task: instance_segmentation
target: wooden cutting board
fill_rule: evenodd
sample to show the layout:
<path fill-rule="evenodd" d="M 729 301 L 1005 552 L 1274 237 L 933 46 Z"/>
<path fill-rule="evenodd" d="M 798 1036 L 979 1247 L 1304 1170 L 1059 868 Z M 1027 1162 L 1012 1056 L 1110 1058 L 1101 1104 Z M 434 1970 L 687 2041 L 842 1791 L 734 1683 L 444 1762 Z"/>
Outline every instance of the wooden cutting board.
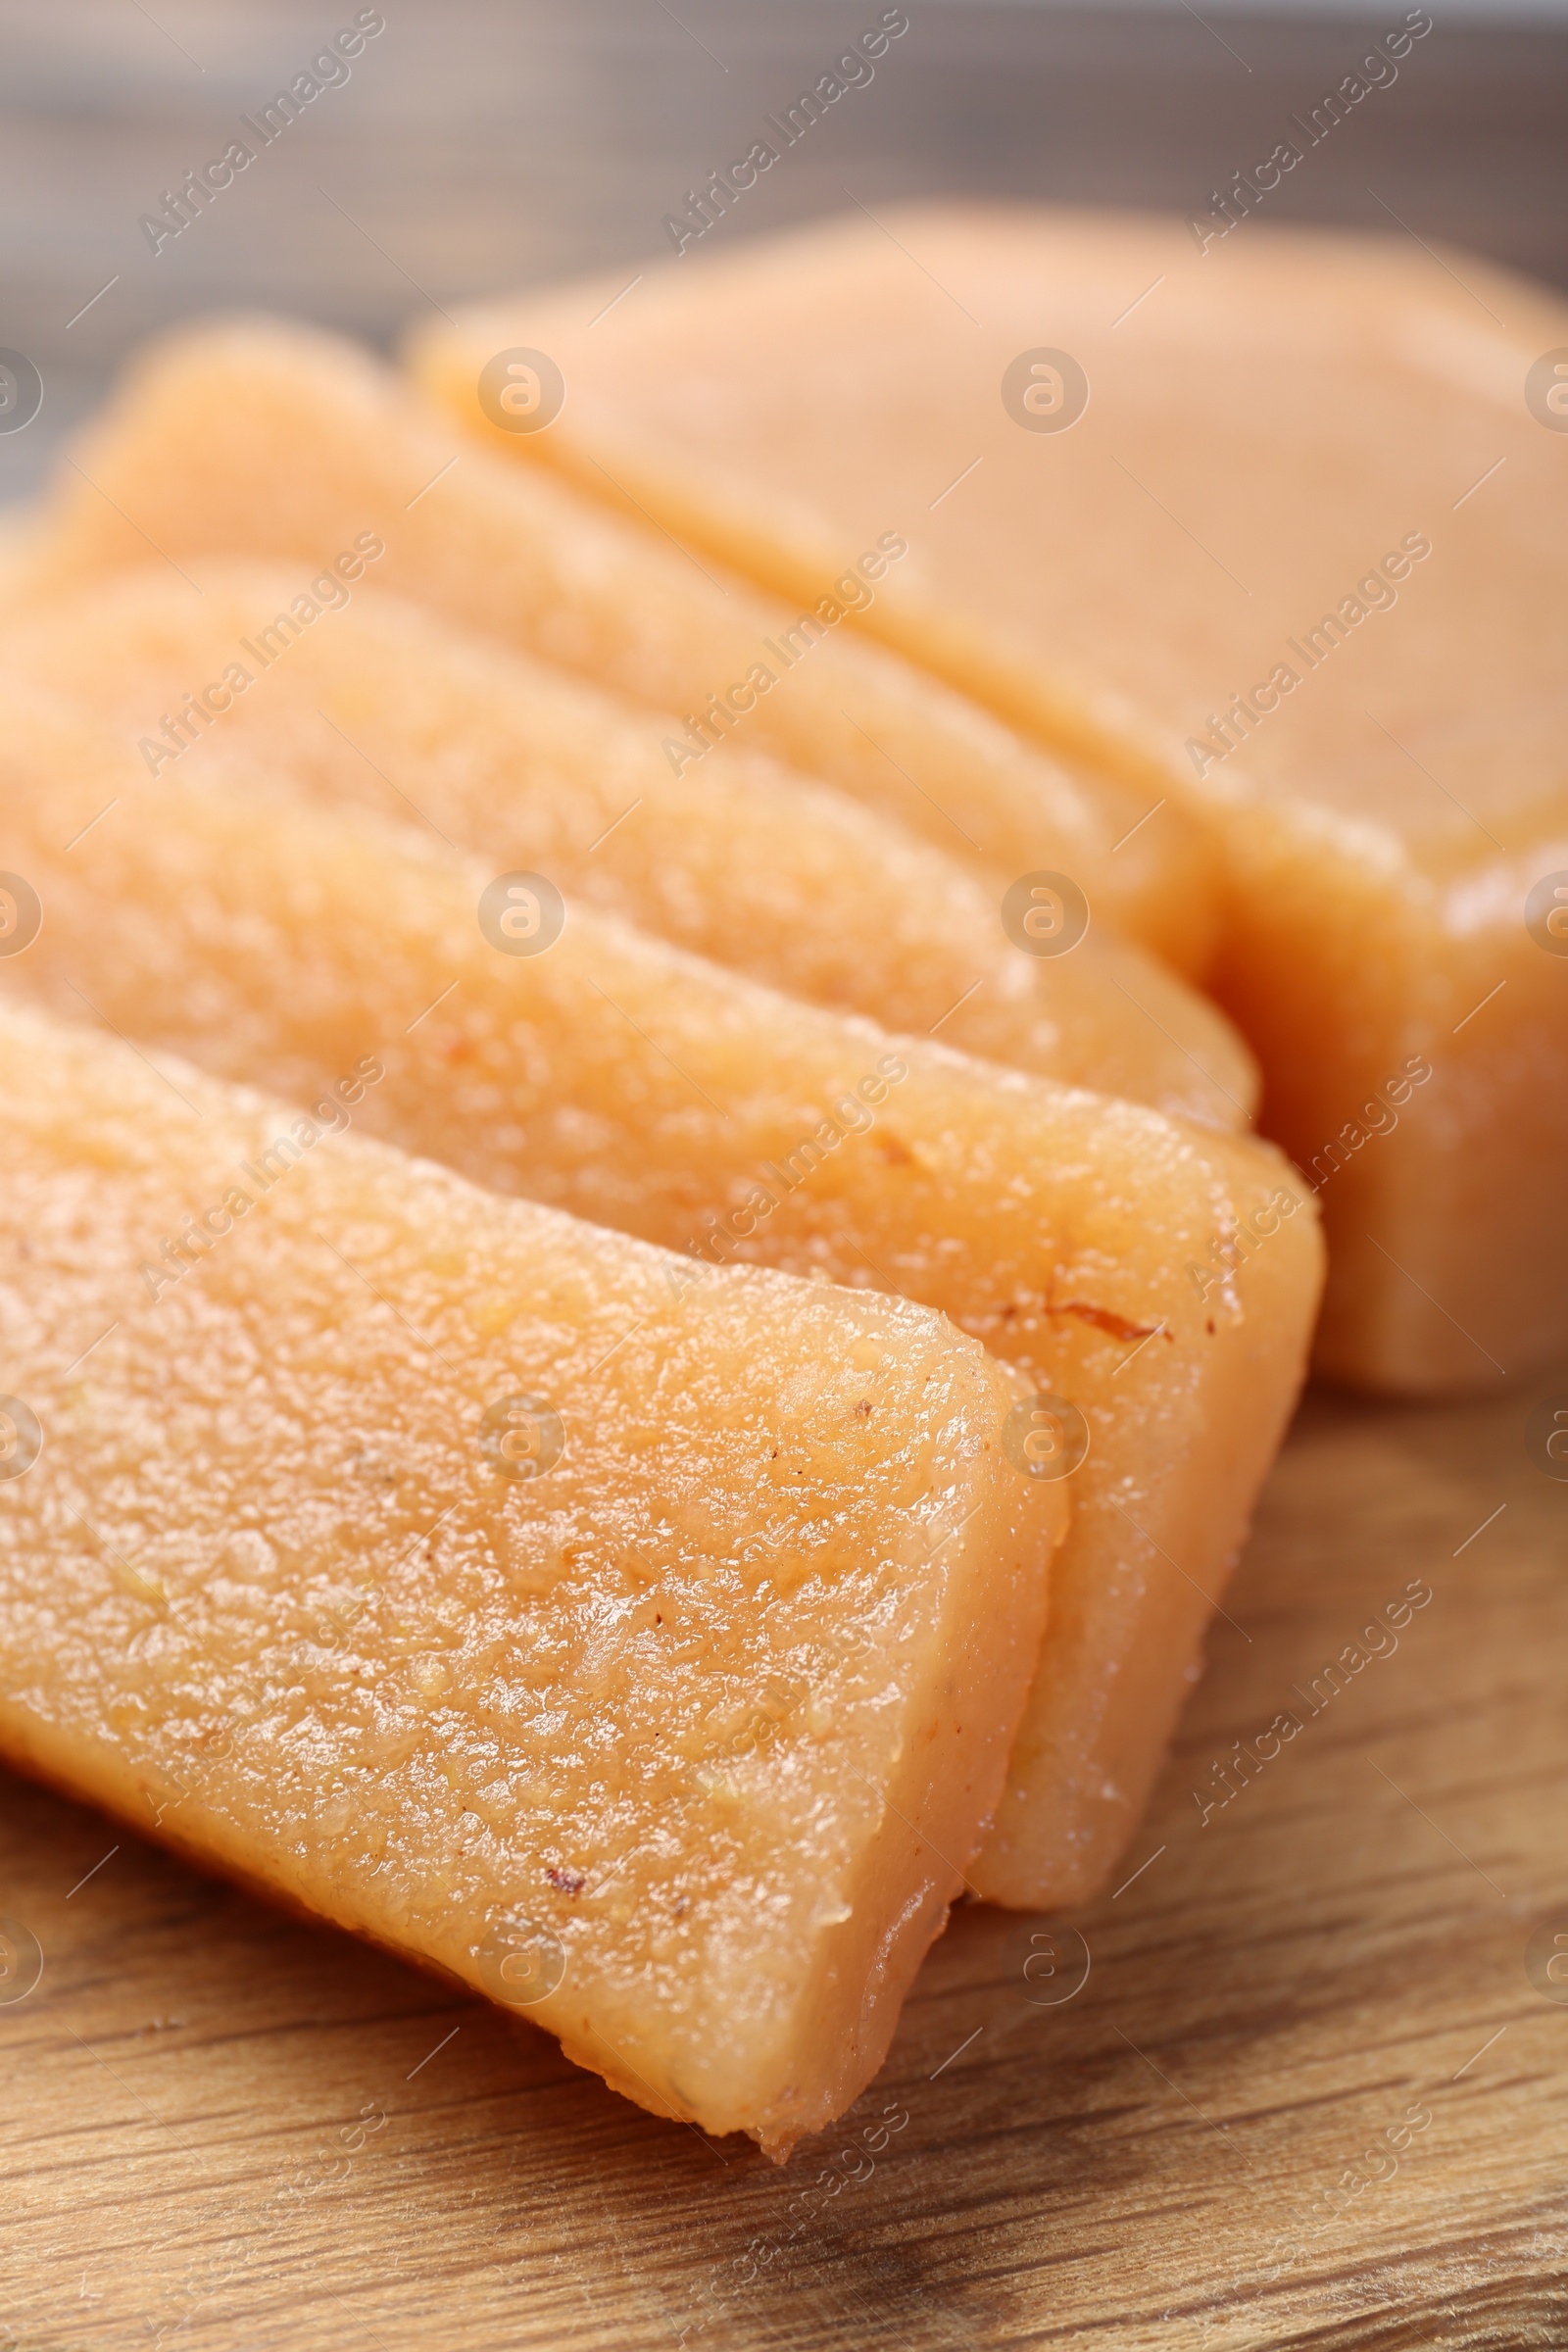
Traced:
<path fill-rule="evenodd" d="M 336 1934 L 295 1924 L 49 1793 L 1 1778 L 0 1910 L 36 1936 L 45 1963 L 35 1990 L 0 2007 L 5 2238 L 0 2347 L 470 2348 L 975 2347 L 1077 2341 L 1108 2347 L 1504 2348 L 1568 2345 L 1568 2010 L 1544 1974 L 1554 1922 L 1568 1938 L 1568 1489 L 1534 1466 L 1524 1428 L 1549 1382 L 1477 1405 L 1418 1413 L 1310 1398 L 1275 1472 L 1159 1794 L 1115 1892 L 1070 1923 L 964 1907 L 919 1977 L 887 2069 L 850 2120 L 778 2171 L 752 2147 L 648 2118 L 567 2064 L 545 2036 Z M 815 2209 L 799 2229 L 785 2208 L 809 2181 Z"/>

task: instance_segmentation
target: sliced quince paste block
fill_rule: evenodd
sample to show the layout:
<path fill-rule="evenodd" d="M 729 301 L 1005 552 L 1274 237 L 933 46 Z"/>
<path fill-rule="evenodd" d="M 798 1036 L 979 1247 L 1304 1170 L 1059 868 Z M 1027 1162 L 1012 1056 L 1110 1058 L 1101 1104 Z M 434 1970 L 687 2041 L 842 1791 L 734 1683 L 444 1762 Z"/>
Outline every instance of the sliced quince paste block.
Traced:
<path fill-rule="evenodd" d="M 1080 939 L 1063 927 L 1034 939 L 1023 923 L 1050 916 L 1024 906 L 1004 929 L 1001 897 L 969 866 L 829 787 L 780 776 L 773 762 L 742 752 L 677 777 L 630 707 L 581 679 L 480 639 L 379 588 L 329 576 L 318 622 L 262 647 L 298 590 L 290 571 L 238 564 L 208 568 L 201 598 L 167 565 L 118 574 L 49 605 L 10 632 L 8 659 L 23 674 L 85 700 L 123 730 L 150 773 L 279 770 L 319 798 L 413 819 L 508 868 L 540 867 L 564 891 L 798 996 L 862 1010 L 892 1029 L 930 1032 L 964 1050 L 1224 1126 L 1244 1125 L 1256 1097 L 1249 1051 L 1220 1013 L 1149 953 L 1093 921 Z"/>
<path fill-rule="evenodd" d="M 726 739 L 757 748 L 894 814 L 945 851 L 1015 876 L 1041 870 L 1066 871 L 1097 908 L 1190 972 L 1203 966 L 1215 939 L 1217 861 L 1200 826 L 1142 789 L 1089 780 L 1030 744 L 968 699 L 855 633 L 840 616 L 882 596 L 904 560 L 912 518 L 893 513 L 839 553 L 804 612 L 689 554 L 640 517 L 485 450 L 355 347 L 299 327 L 244 322 L 186 331 L 152 349 L 59 482 L 57 561 L 82 568 L 149 562 L 150 546 L 202 585 L 205 559 L 244 553 L 284 558 L 301 567 L 295 595 L 339 560 L 370 555 L 377 580 L 472 626 L 639 699 L 650 741 L 672 770 L 702 774 Z"/>
<path fill-rule="evenodd" d="M 211 1862 L 455 1976 L 556 2033 L 569 2055 L 644 2105 L 784 2151 L 853 2100 L 884 2057 L 902 1999 L 995 1805 L 1045 1621 L 1041 1533 L 1058 1534 L 1066 1505 L 1017 1473 L 1001 1441 L 1019 1382 L 929 1309 L 741 1267 L 676 1294 L 665 1254 L 347 1134 L 379 1067 L 362 1053 L 301 1109 L 139 1057 L 122 1044 L 9 1009 L 0 1018 L 8 1143 L 2 1200 L 6 1455 L 0 1465 L 0 1742 L 7 1756 Z"/>
<path fill-rule="evenodd" d="M 371 1052 L 385 1072 L 359 1108 L 359 1123 L 500 1191 L 520 1192 L 679 1250 L 689 1281 L 740 1259 L 904 1294 L 941 1311 L 1031 1379 L 1042 1418 L 1011 1435 L 1029 1476 L 1069 1472 L 1076 1510 L 1055 1577 L 1056 1610 L 992 1840 L 969 1876 L 984 1892 L 1025 1906 L 1079 1899 L 1113 1869 L 1156 1772 L 1218 1592 L 1298 1390 L 1320 1283 L 1319 1238 L 1304 1189 L 1270 1148 L 906 1039 L 786 998 L 569 901 L 538 872 L 501 873 L 364 812 L 334 813 L 227 777 L 220 792 L 174 769 L 138 787 L 129 758 L 81 773 L 61 760 L 59 724 L 33 724 L 22 682 L 9 684 L 0 760 L 0 842 L 36 901 L 41 923 L 26 949 L 0 963 L 0 984 L 296 1098 Z"/>
<path fill-rule="evenodd" d="M 1559 720 L 1543 682 L 1558 671 L 1568 559 L 1561 523 L 1563 300 L 1466 257 L 1456 270 L 1410 240 L 1270 231 L 1266 188 L 1237 185 L 1222 212 L 1191 221 L 957 207 L 850 220 L 653 271 L 591 329 L 608 292 L 580 284 L 526 296 L 420 333 L 418 372 L 493 442 L 621 485 L 667 528 L 791 593 L 885 514 L 915 515 L 909 555 L 856 622 L 1039 738 L 1209 810 L 1230 868 L 1228 936 L 1214 984 L 1264 1060 L 1264 1123 L 1320 1190 L 1331 1249 L 1319 1360 L 1335 1376 L 1396 1392 L 1458 1389 L 1554 1359 L 1568 1340 L 1568 807 Z M 502 433 L 483 421 L 475 386 L 492 354 L 524 343 L 548 350 L 569 392 L 549 432 Z"/>

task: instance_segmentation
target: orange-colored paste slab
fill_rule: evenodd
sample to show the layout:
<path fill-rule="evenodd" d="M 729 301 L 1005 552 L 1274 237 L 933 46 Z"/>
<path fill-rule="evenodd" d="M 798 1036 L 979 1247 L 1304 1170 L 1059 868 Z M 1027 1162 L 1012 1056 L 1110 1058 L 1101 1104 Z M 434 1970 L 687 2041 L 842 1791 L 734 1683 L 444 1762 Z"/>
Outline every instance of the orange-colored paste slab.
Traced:
<path fill-rule="evenodd" d="M 1 1191 L 0 1750 L 208 1861 L 507 2002 L 640 2104 L 785 2151 L 848 2105 L 882 2061 L 903 1996 L 998 1799 L 1045 1612 L 1041 1534 L 1059 1533 L 1064 1505 L 1017 1474 L 1001 1440 L 1019 1383 L 933 1312 L 744 1268 L 676 1294 L 664 1252 L 526 1202 L 505 1200 L 351 1132 L 383 1079 L 374 1054 L 357 1054 L 302 1103 L 272 1102 L 10 1006 L 0 1014 L 7 1178 Z"/>
<path fill-rule="evenodd" d="M 862 216 L 742 252 L 684 251 L 585 333 L 600 295 L 580 283 L 473 312 L 417 339 L 416 370 L 497 448 L 544 459 L 602 486 L 607 471 L 666 526 L 794 595 L 887 512 L 909 515 L 909 555 L 855 621 L 1043 741 L 1210 812 L 1230 868 L 1230 916 L 1216 985 L 1265 1065 L 1264 1122 L 1320 1190 L 1332 1260 L 1318 1357 L 1333 1375 L 1393 1392 L 1460 1389 L 1551 1357 L 1568 1333 L 1568 799 L 1556 691 L 1568 569 L 1560 514 L 1568 453 L 1568 309 L 1466 255 L 1444 260 L 1394 230 L 1385 241 L 1272 230 L 1268 187 L 1196 221 L 953 207 Z M 541 344 L 564 373 L 566 403 L 548 432 L 502 433 L 483 416 L 475 383 L 492 353 Z"/>

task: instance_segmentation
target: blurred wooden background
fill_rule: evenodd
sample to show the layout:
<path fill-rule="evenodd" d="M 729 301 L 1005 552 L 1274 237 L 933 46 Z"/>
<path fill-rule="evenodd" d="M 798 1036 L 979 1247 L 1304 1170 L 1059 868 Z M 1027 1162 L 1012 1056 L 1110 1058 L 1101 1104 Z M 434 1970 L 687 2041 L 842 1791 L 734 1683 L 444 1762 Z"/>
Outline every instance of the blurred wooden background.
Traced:
<path fill-rule="evenodd" d="M 149 328 L 217 306 L 276 306 L 383 340 L 416 308 L 525 279 L 638 261 L 666 249 L 660 223 L 690 186 L 756 137 L 762 117 L 827 69 L 841 41 L 878 19 L 883 0 L 385 0 L 386 30 L 367 45 L 346 86 L 325 92 L 192 226 L 154 257 L 136 222 L 356 14 L 284 0 L 2 0 L 0 21 L 0 343 L 28 354 L 46 377 L 45 409 L 34 426 L 0 438 L 0 502 L 27 487 L 57 432 L 96 395 L 109 368 Z M 1405 10 L 1405 1 L 1298 16 L 1209 7 L 1062 7 L 975 0 L 908 0 L 911 29 L 715 233 L 754 235 L 845 207 L 847 188 L 868 205 L 944 189 L 1198 211 L 1218 179 L 1269 153 L 1290 114 L 1315 102 Z M 1391 227 L 1376 193 L 1424 240 L 1454 240 L 1564 285 L 1568 274 L 1568 22 L 1469 21 L 1434 2 L 1437 27 L 1271 198 L 1271 218 Z"/>
<path fill-rule="evenodd" d="M 1568 1923 L 1568 1486 L 1542 1475 L 1523 1444 L 1541 1382 L 1460 1409 L 1403 1413 L 1311 1398 L 1282 1461 L 1126 1886 L 1079 1921 L 1094 1966 L 1075 1999 L 1041 2007 L 1023 1968 L 1054 1924 L 965 1909 L 924 1970 L 874 2104 L 899 2099 L 911 2120 L 868 2174 L 835 2133 L 782 2176 L 741 2144 L 718 2151 L 615 2100 L 536 2034 L 337 1936 L 289 1923 L 72 1805 L 0 1777 L 0 1915 L 24 1922 L 45 1953 L 38 1989 L 0 2008 L 0 2350 L 144 2345 L 207 2352 L 419 2346 L 791 2352 L 1096 2343 L 1116 2352 L 1502 2352 L 1568 2345 L 1568 2013 L 1527 1972 L 1531 1934 Z M 24 493 L 128 348 L 151 327 L 217 306 L 277 306 L 384 341 L 423 303 L 660 252 L 662 216 L 881 9 L 748 0 L 386 0 L 386 31 L 204 218 L 154 258 L 136 220 L 355 15 L 244 0 L 79 0 L 50 12 L 0 0 L 0 344 L 31 356 L 47 387 L 37 422 L 0 440 L 0 501 Z M 1211 7 L 1072 9 L 907 1 L 911 30 L 718 234 L 756 234 L 843 206 L 952 189 L 1196 209 L 1405 11 L 1272 18 Z M 1448 19 L 1282 189 L 1276 216 L 1387 228 L 1377 193 L 1425 240 L 1453 240 L 1568 285 L 1568 29 Z M 1200 1828 L 1192 1792 L 1415 1577 L 1435 1597 L 1246 1794 Z M 821 2222 L 786 2248 L 778 2216 L 808 2166 L 829 2172 Z"/>

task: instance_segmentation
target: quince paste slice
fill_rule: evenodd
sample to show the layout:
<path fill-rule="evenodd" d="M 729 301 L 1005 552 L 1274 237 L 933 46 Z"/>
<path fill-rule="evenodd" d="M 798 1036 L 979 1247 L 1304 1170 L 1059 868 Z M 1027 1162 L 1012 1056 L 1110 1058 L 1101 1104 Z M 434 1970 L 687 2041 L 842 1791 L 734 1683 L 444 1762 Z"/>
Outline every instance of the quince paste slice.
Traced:
<path fill-rule="evenodd" d="M 677 1293 L 663 1251 L 527 1202 L 503 1200 L 353 1132 L 385 1086 L 373 1052 L 337 1057 L 322 1084 L 287 1105 L 10 1005 L 0 1012 L 8 1168 L 0 1200 L 0 1748 L 8 1759 L 272 1894 L 442 1971 L 556 2034 L 567 2054 L 654 2112 L 755 2136 L 776 2156 L 848 2105 L 882 2061 L 905 1994 L 994 1808 L 1035 1659 L 1064 1500 L 1018 1475 L 1001 1441 L 1018 1383 L 938 1314 L 906 1302 L 736 1267 Z"/>
<path fill-rule="evenodd" d="M 803 595 L 828 556 L 898 516 L 911 551 L 851 622 L 1056 753 L 1204 817 L 1229 877 L 1215 991 L 1263 1060 L 1265 1129 L 1287 1148 L 1320 1198 L 1331 1250 L 1317 1358 L 1333 1377 L 1398 1394 L 1454 1392 L 1556 1360 L 1568 1336 L 1568 798 L 1554 691 L 1568 565 L 1560 519 L 1568 306 L 1472 255 L 1437 256 L 1402 232 L 1370 238 L 1273 227 L 1268 188 L 1238 186 L 1223 213 L 1181 220 L 974 205 L 904 208 L 656 268 L 587 333 L 605 293 L 579 282 L 478 308 L 418 333 L 416 371 L 497 453 L 544 460 L 602 491 L 609 478 L 707 560 L 733 562 L 776 594 Z M 499 432 L 479 408 L 476 372 L 497 351 L 541 345 L 565 377 L 566 403 L 547 432 Z"/>

